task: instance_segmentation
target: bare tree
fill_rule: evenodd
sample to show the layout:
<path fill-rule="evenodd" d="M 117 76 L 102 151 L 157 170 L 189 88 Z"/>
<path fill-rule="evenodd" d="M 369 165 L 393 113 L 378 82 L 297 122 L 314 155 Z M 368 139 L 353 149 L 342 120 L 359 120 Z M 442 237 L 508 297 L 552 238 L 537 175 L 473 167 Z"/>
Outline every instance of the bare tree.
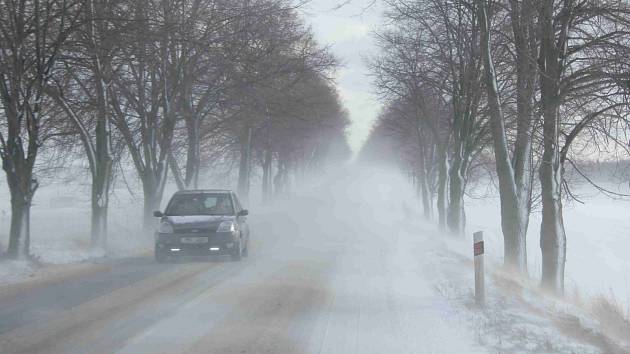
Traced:
<path fill-rule="evenodd" d="M 234 108 L 239 111 L 238 119 L 232 122 L 231 127 L 235 132 L 240 150 L 238 189 L 241 198 L 248 199 L 253 158 L 252 151 L 255 135 L 259 135 L 262 128 L 270 130 L 270 112 L 269 93 L 274 92 L 291 90 L 293 86 L 301 80 L 307 80 L 312 73 L 325 73 L 335 67 L 336 61 L 329 53 L 327 48 L 320 47 L 314 39 L 311 30 L 304 25 L 297 15 L 294 8 L 281 1 L 271 2 L 260 10 L 252 10 L 246 5 L 244 11 L 253 11 L 257 16 L 243 19 L 245 27 L 233 41 L 234 49 L 230 56 L 233 62 L 239 64 L 231 71 L 234 82 Z M 268 171 L 266 185 L 270 185 L 270 176 Z"/>
<path fill-rule="evenodd" d="M 77 24 L 80 5 L 78 1 L 56 1 L 20 0 L 20 1 L 0 1 L 0 94 L 2 98 L 4 132 L 0 131 L 0 155 L 11 195 L 12 211 L 10 237 L 8 252 L 11 257 L 25 257 L 29 255 L 30 235 L 30 209 L 33 197 L 38 187 L 38 183 L 33 171 L 38 153 L 42 145 L 40 128 L 44 117 L 45 88 L 54 75 L 58 55 L 65 42 Z"/>
<path fill-rule="evenodd" d="M 564 292 L 564 273 L 566 258 L 566 235 L 564 227 L 562 197 L 564 178 L 564 164 L 570 146 L 585 127 L 590 126 L 599 119 L 606 119 L 606 113 L 621 107 L 627 107 L 626 90 L 629 71 L 625 60 L 630 47 L 627 39 L 630 32 L 629 21 L 630 9 L 625 3 L 603 3 L 584 1 L 543 2 L 538 7 L 540 42 L 540 51 L 538 63 L 540 74 L 540 90 L 543 121 L 543 153 L 539 174 L 542 191 L 542 210 L 543 218 L 541 226 L 542 274 L 542 286 L 557 293 Z M 570 121 L 566 111 L 575 111 L 571 106 L 586 107 L 586 111 L 568 133 L 563 130 Z"/>
<path fill-rule="evenodd" d="M 484 146 L 487 132 L 487 120 L 482 112 L 484 102 L 481 90 L 481 58 L 479 54 L 479 30 L 474 3 L 459 1 L 454 2 L 437 0 L 419 1 L 398 1 L 389 1 L 388 18 L 392 20 L 394 31 L 380 37 L 386 39 L 383 48 L 389 51 L 394 59 L 384 61 L 379 70 L 389 68 L 381 85 L 398 93 L 417 104 L 423 102 L 416 97 L 428 97 L 417 93 L 423 90 L 433 92 L 428 96 L 446 101 L 450 114 L 446 122 L 432 126 L 434 138 L 439 143 L 437 147 L 439 180 L 438 193 L 438 210 L 441 225 L 446 224 L 455 235 L 463 233 L 465 224 L 464 197 L 471 162 Z M 396 69 L 401 63 L 411 68 L 405 75 L 410 77 L 404 85 L 396 87 L 401 78 Z M 424 106 L 436 103 L 427 101 Z"/>
<path fill-rule="evenodd" d="M 124 30 L 123 23 L 127 22 L 124 12 L 125 5 L 124 1 L 92 0 L 85 0 L 83 8 L 83 24 L 70 40 L 61 59 L 65 78 L 57 80 L 49 88 L 48 93 L 63 110 L 75 129 L 87 158 L 92 181 L 91 202 L 92 215 L 91 222 L 91 239 L 92 247 L 105 248 L 107 241 L 107 235 L 109 192 L 113 176 L 112 128 L 110 123 L 112 119 L 111 105 L 109 96 L 111 91 L 111 77 L 114 69 L 113 62 L 117 57 L 118 49 L 116 35 Z"/>
<path fill-rule="evenodd" d="M 527 259 L 526 238 L 531 207 L 532 179 L 532 137 L 534 122 L 534 99 L 536 91 L 536 61 L 538 46 L 535 28 L 535 8 L 530 0 L 510 0 L 509 16 L 512 30 L 514 51 L 513 63 L 516 73 L 516 137 L 513 147 L 509 147 L 508 132 L 503 111 L 503 104 L 493 57 L 493 46 L 491 42 L 492 25 L 490 15 L 497 9 L 485 0 L 480 0 L 478 4 L 481 39 L 481 51 L 484 63 L 485 83 L 488 99 L 489 114 L 491 118 L 496 168 L 499 184 L 499 190 L 501 201 L 501 220 L 504 239 L 504 261 L 506 266 L 523 273 L 527 272 Z"/>
<path fill-rule="evenodd" d="M 149 230 L 153 224 L 152 212 L 159 208 L 168 174 L 168 158 L 171 153 L 171 149 L 176 121 L 174 105 L 181 80 L 179 74 L 179 63 L 176 59 L 177 45 L 176 39 L 177 33 L 171 20 L 173 3 L 168 1 L 157 2 L 146 0 L 133 3 L 133 26 L 131 32 L 126 34 L 121 66 L 112 77 L 113 89 L 111 96 L 115 126 L 122 136 L 142 184 L 144 199 L 144 229 Z"/>

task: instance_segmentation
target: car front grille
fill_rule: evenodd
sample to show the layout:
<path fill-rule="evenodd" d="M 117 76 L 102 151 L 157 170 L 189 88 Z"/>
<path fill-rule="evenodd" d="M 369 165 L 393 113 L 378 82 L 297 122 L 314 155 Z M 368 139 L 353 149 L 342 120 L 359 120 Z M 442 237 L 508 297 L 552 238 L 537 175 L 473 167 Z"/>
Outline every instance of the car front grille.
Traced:
<path fill-rule="evenodd" d="M 195 234 L 203 235 L 207 235 L 207 234 L 216 232 L 217 227 L 213 227 L 209 228 L 205 227 L 207 228 L 178 228 L 174 230 L 176 234 L 184 234 L 197 235 Z"/>

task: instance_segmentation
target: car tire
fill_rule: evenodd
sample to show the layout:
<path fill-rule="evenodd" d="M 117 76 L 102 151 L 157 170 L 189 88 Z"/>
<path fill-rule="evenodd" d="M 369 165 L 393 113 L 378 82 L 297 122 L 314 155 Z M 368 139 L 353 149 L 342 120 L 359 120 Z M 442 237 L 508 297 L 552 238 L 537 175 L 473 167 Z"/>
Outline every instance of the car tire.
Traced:
<path fill-rule="evenodd" d="M 231 255 L 231 259 L 236 262 L 241 261 L 242 257 L 242 247 L 240 241 L 236 248 L 234 252 Z"/>

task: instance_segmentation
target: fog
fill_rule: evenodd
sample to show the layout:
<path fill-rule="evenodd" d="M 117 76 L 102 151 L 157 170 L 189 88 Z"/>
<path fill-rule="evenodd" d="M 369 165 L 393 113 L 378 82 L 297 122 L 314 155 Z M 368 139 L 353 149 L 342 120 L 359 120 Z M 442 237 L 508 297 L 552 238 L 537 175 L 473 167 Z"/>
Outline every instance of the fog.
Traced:
<path fill-rule="evenodd" d="M 497 218 L 488 213 L 482 223 L 480 215 L 497 207 L 476 203 L 468 218 L 473 228 L 463 239 L 442 233 L 433 221 L 423 220 L 421 206 L 410 181 L 395 168 L 362 164 L 345 164 L 293 182 L 291 192 L 264 203 L 253 194 L 250 203 L 251 250 L 249 257 L 235 263 L 224 257 L 186 258 L 160 265 L 151 258 L 153 238 L 142 233 L 142 202 L 125 187 L 114 190 L 108 248 L 98 255 L 90 252 L 87 202 L 81 185 L 53 184 L 42 187 L 33 209 L 32 248 L 42 263 L 80 263 L 84 267 L 102 267 L 75 274 L 71 268 L 57 271 L 67 275 L 43 272 L 41 268 L 4 268 L 0 316 L 0 347 L 8 348 L 3 352 L 107 352 L 140 353 L 216 352 L 347 353 L 417 352 L 454 353 L 522 351 L 599 353 L 624 347 L 584 339 L 588 329 L 598 331 L 605 327 L 589 328 L 577 323 L 558 326 L 557 317 L 571 315 L 584 320 L 593 319 L 585 307 L 573 302 L 550 298 L 541 300 L 537 284 L 501 271 L 501 244 L 496 229 Z M 487 304 L 482 312 L 474 305 L 471 231 L 487 231 Z M 26 286 L 34 287 L 29 296 L 16 297 Z M 210 179 L 202 181 L 204 187 L 213 187 Z M 169 185 L 165 201 L 175 189 Z"/>
<path fill-rule="evenodd" d="M 83 303 L 83 290 L 70 297 L 78 302 L 55 318 L 55 330 L 33 321 L 13 329 L 15 312 L 7 308 L 0 313 L 5 331 L 0 334 L 2 340 L 23 333 L 33 337 L 28 347 L 23 343 L 7 346 L 12 351 L 26 350 L 55 352 L 114 351 L 129 353 L 259 351 L 286 352 L 416 352 L 424 350 L 458 352 L 477 350 L 473 336 L 463 320 L 434 289 L 433 274 L 423 274 L 434 267 L 431 253 L 437 239 L 432 235 L 420 235 L 420 230 L 427 230 L 414 220 L 414 197 L 407 182 L 395 172 L 378 169 L 357 172 L 353 166 L 343 166 L 312 179 L 300 181 L 289 194 L 269 203 L 251 202 L 249 221 L 252 231 L 251 255 L 237 264 L 221 258 L 181 260 L 164 266 L 144 259 L 143 251 L 150 249 L 146 237 L 132 231 L 140 229 L 141 206 L 130 196 L 119 196 L 111 217 L 110 247 L 106 257 L 134 257 L 132 261 L 114 259 L 106 262 L 133 274 L 148 273 L 123 288 L 107 274 L 95 274 L 96 278 L 108 279 L 114 289 L 107 289 L 103 299 L 109 304 L 124 307 L 123 313 L 100 313 L 109 307 L 95 299 Z M 52 185 L 50 194 L 42 192 L 33 210 L 33 249 L 43 261 L 72 262 L 71 257 L 84 256 L 87 225 L 80 217 L 81 190 Z M 9 306 L 22 309 L 21 318 L 46 318 L 40 314 L 60 294 L 43 289 L 49 300 L 29 298 L 28 306 L 19 306 L 14 298 Z M 59 194 L 77 201 L 59 208 L 47 207 L 45 200 L 59 201 Z M 76 325 L 77 321 L 86 325 L 76 333 L 65 332 L 64 328 Z M 148 295 L 145 287 L 168 287 Z M 87 319 L 95 312 L 104 317 Z M 122 334 L 116 328 L 126 328 L 129 332 Z M 84 285 L 97 288 L 94 282 Z M 129 303 L 142 296 L 142 301 Z M 84 339 L 76 342 L 79 333 Z"/>
<path fill-rule="evenodd" d="M 290 0 L 92 1 L 0 0 L 0 277 L 0 353 L 229 352 L 309 353 L 432 352 L 630 353 L 630 230 L 629 61 L 630 6 L 627 2 L 514 0 L 507 3 L 465 0 L 331 0 L 315 2 Z"/>

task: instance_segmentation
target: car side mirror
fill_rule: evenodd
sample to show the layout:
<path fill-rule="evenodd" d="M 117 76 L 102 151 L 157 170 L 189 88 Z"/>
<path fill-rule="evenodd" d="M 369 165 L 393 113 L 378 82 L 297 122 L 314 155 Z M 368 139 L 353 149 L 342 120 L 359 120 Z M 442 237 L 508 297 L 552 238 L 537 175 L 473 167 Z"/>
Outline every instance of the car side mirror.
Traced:
<path fill-rule="evenodd" d="M 154 217 L 162 217 L 165 215 L 160 211 L 154 211 L 153 214 Z"/>
<path fill-rule="evenodd" d="M 249 214 L 248 210 L 244 210 L 246 209 L 242 210 L 238 213 L 238 216 L 247 216 Z"/>

